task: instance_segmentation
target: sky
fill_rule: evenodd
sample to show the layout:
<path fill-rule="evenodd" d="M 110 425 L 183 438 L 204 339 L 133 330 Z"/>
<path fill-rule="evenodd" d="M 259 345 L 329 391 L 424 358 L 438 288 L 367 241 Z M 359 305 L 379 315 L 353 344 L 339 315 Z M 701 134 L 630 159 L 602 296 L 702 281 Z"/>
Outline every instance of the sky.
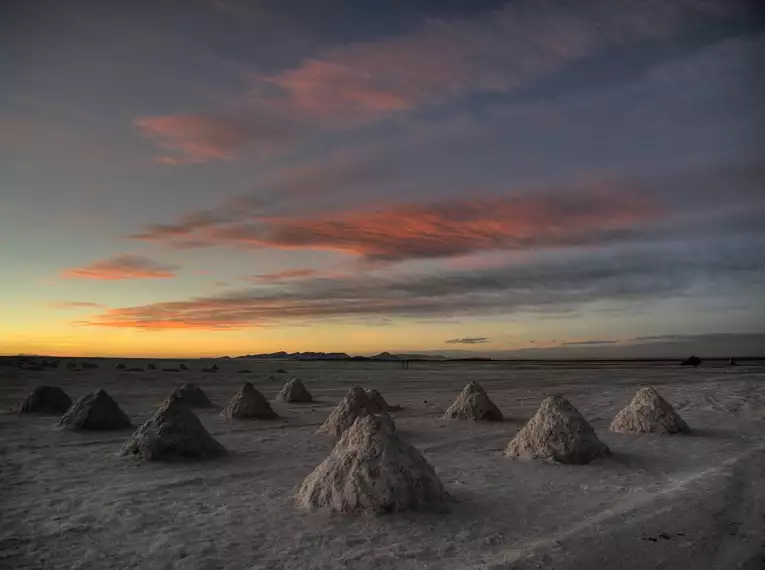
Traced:
<path fill-rule="evenodd" d="M 500 356 L 716 356 L 765 354 L 765 58 L 765 10 L 754 1 L 726 0 L 516 0 L 506 1 L 181 0 L 114 2 L 91 0 L 13 0 L 0 7 L 0 262 L 0 352 L 101 356 L 198 357 L 282 351 L 405 352 Z"/>

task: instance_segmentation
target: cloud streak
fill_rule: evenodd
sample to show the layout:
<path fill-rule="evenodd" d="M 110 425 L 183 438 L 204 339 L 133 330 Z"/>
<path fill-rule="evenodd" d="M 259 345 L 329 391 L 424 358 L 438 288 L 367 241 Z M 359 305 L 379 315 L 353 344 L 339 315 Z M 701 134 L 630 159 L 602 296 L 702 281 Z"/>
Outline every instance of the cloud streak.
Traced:
<path fill-rule="evenodd" d="M 50 303 L 49 305 L 51 308 L 64 310 L 73 309 L 101 309 L 105 307 L 101 304 L 93 302 L 73 301 L 63 301 L 59 302 Z"/>
<path fill-rule="evenodd" d="M 266 218 L 252 222 L 232 222 L 206 225 L 201 228 L 193 224 L 148 227 L 133 238 L 173 245 L 222 246 L 336 251 L 354 255 L 373 262 L 384 262 L 457 256 L 492 250 L 512 250 L 596 243 L 613 239 L 638 224 L 660 216 L 660 206 L 621 189 L 589 188 L 580 191 L 539 193 L 532 195 L 465 200 L 446 200 L 438 202 L 398 204 L 369 211 L 349 212 L 331 217 L 293 219 L 281 218 Z"/>
<path fill-rule="evenodd" d="M 143 256 L 132 254 L 122 254 L 111 258 L 94 262 L 85 266 L 68 269 L 62 272 L 61 276 L 65 278 L 79 279 L 102 280 L 112 281 L 117 280 L 150 279 L 165 279 L 175 277 L 179 266 L 162 264 Z"/>
<path fill-rule="evenodd" d="M 479 344 L 488 343 L 489 339 L 485 337 L 465 337 L 461 338 L 451 339 L 445 341 L 446 344 Z"/>
<path fill-rule="evenodd" d="M 530 312 L 566 313 L 592 302 L 639 303 L 681 294 L 704 279 L 709 272 L 721 276 L 733 283 L 756 283 L 762 280 L 765 267 L 761 258 L 755 256 L 728 258 L 722 253 L 708 252 L 705 260 L 683 260 L 667 252 L 648 250 L 641 252 L 611 254 L 598 253 L 567 261 L 519 264 L 479 271 L 454 271 L 433 275 L 410 278 L 373 277 L 321 278 L 292 281 L 278 287 L 257 287 L 224 295 L 201 297 L 183 301 L 110 309 L 83 323 L 93 326 L 154 329 L 181 328 L 212 330 L 242 328 L 316 319 L 351 319 L 368 316 L 414 318 Z"/>

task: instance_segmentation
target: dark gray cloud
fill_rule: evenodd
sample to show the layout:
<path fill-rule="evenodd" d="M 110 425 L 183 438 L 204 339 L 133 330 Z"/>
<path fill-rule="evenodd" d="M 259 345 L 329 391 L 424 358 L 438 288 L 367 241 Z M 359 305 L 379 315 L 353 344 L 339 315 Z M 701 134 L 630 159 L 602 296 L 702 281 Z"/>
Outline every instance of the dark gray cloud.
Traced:
<path fill-rule="evenodd" d="M 461 338 L 457 338 L 444 341 L 447 344 L 479 344 L 488 343 L 489 339 L 485 337 L 465 337 Z"/>
<path fill-rule="evenodd" d="M 565 346 L 594 346 L 601 345 L 614 344 L 619 341 L 613 340 L 586 340 L 584 341 L 577 341 L 563 342 L 562 344 Z"/>
<path fill-rule="evenodd" d="M 257 287 L 216 296 L 194 298 L 184 301 L 111 309 L 88 322 L 93 325 L 155 328 L 174 327 L 202 328 L 239 327 L 312 319 L 349 318 L 367 315 L 373 316 L 426 318 L 521 312 L 539 312 L 557 314 L 575 311 L 587 303 L 608 301 L 620 304 L 649 303 L 653 300 L 683 295 L 701 285 L 714 284 L 718 289 L 762 282 L 765 277 L 765 261 L 758 248 L 739 251 L 738 255 L 730 256 L 724 251 L 706 250 L 703 257 L 685 256 L 664 248 L 595 252 L 479 270 L 446 271 L 433 275 L 403 278 L 363 276 L 337 278 L 321 277 L 290 281 L 279 287 Z"/>

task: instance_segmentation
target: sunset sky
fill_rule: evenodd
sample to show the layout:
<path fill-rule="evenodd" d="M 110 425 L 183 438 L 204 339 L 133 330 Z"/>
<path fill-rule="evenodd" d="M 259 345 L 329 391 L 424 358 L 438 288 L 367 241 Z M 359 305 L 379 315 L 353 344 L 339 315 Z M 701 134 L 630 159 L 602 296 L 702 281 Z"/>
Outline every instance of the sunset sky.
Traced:
<path fill-rule="evenodd" d="M 757 3 L 733 0 L 559 1 L 180 0 L 113 2 L 98 0 L 13 0 L 0 9 L 0 196 L 0 353 L 182 357 L 279 351 L 412 352 L 532 356 L 635 354 L 685 356 L 694 351 L 765 353 L 765 11 Z"/>

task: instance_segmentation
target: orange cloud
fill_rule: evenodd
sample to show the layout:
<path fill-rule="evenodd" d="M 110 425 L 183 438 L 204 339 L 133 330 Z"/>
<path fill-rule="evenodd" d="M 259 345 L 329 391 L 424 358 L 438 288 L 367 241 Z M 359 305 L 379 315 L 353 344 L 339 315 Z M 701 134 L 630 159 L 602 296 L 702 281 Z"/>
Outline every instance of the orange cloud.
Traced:
<path fill-rule="evenodd" d="M 577 191 L 467 200 L 456 200 L 418 204 L 400 204 L 371 211 L 347 212 L 338 216 L 300 219 L 266 218 L 253 222 L 233 222 L 208 225 L 195 232 L 192 227 L 183 236 L 183 244 L 194 243 L 198 246 L 269 247 L 287 249 L 313 249 L 344 252 L 362 257 L 369 261 L 397 261 L 412 259 L 462 256 L 485 251 L 516 250 L 607 242 L 617 238 L 637 224 L 654 219 L 661 214 L 657 205 L 626 191 L 592 188 Z M 151 228 L 135 237 L 174 244 L 179 240 L 163 231 L 152 232 Z"/>
<path fill-rule="evenodd" d="M 122 254 L 109 259 L 99 261 L 80 267 L 66 270 L 61 273 L 61 277 L 83 279 L 106 280 L 153 279 L 160 278 L 172 278 L 176 276 L 177 266 L 161 264 L 145 257 L 133 254 Z"/>

